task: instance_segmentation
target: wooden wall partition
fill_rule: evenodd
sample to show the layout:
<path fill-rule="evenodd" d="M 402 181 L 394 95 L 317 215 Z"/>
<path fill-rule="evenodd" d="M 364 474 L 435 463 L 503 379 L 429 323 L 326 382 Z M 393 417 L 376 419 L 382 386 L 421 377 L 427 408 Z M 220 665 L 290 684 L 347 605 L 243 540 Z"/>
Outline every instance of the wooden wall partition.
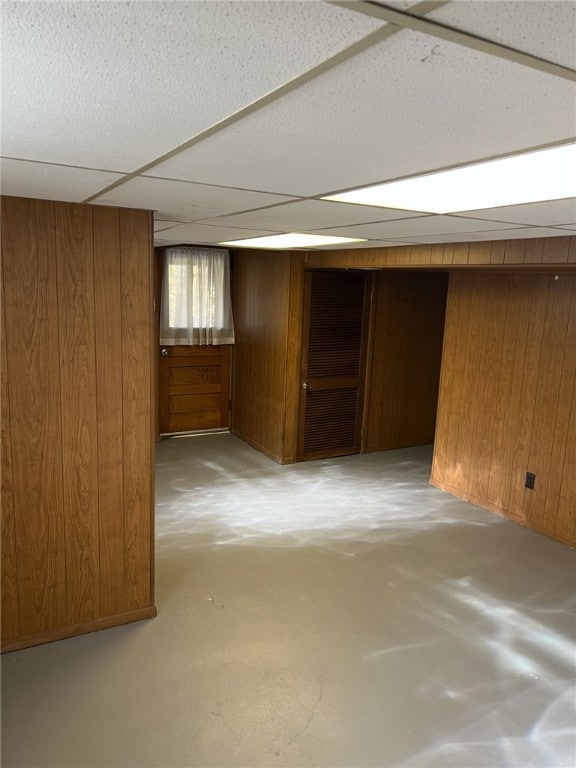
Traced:
<path fill-rule="evenodd" d="M 148 212 L 6 197 L 2 199 L 3 290 L 2 345 L 2 650 L 10 650 L 153 616 L 153 432 L 151 379 L 151 217 Z"/>
<path fill-rule="evenodd" d="M 291 312 L 293 302 L 301 301 L 297 285 L 300 277 L 293 261 L 300 262 L 302 257 L 284 252 L 244 251 L 236 254 L 234 295 L 236 340 L 233 385 L 231 430 L 251 445 L 277 461 L 284 463 L 295 460 L 296 447 L 297 401 L 287 396 L 297 384 L 299 355 L 294 354 L 293 347 L 300 340 L 301 319 L 299 313 Z M 286 423 L 291 433 L 287 440 Z"/>
<path fill-rule="evenodd" d="M 448 300 L 432 484 L 484 507 L 494 510 L 562 542 L 576 544 L 576 274 L 515 274 L 451 274 Z M 534 491 L 524 487 L 527 471 L 536 474 Z"/>
<path fill-rule="evenodd" d="M 495 267 L 499 269 L 517 269 L 521 264 L 533 269 L 554 265 L 561 269 L 573 269 L 576 262 L 576 236 L 560 236 L 560 237 L 472 242 L 403 246 L 384 248 L 343 249 L 336 251 L 307 251 L 306 262 L 308 267 L 376 268 L 423 268 L 430 269 L 444 267 L 455 269 L 476 268 L 480 266 Z"/>
<path fill-rule="evenodd" d="M 434 439 L 448 278 L 446 273 L 414 273 L 383 270 L 376 274 L 374 288 L 371 357 L 366 388 L 364 452 L 396 449 L 432 443 Z"/>

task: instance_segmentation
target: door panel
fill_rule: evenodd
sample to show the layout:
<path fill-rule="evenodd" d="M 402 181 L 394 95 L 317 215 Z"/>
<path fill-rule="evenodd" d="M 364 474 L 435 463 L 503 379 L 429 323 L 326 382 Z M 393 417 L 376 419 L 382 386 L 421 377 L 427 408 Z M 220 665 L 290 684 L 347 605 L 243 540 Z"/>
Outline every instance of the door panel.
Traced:
<path fill-rule="evenodd" d="M 317 271 L 306 275 L 303 339 L 302 391 L 300 417 L 299 459 L 311 459 L 356 453 L 360 450 L 361 416 L 365 371 L 367 279 L 365 273 Z"/>
<path fill-rule="evenodd" d="M 230 348 L 227 344 L 221 346 L 177 346 L 160 348 L 159 363 L 159 374 L 160 384 L 159 391 L 160 433 L 168 433 L 229 427 L 229 386 Z"/>

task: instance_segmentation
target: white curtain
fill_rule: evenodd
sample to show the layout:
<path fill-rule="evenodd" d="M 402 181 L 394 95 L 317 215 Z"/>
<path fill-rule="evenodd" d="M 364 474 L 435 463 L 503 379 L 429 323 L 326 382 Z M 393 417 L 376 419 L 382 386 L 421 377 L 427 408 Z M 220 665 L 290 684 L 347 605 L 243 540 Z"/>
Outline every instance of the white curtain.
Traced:
<path fill-rule="evenodd" d="M 225 250 L 196 247 L 177 247 L 165 249 L 160 325 L 160 345 L 218 345 L 235 343 L 230 295 L 229 253 Z"/>

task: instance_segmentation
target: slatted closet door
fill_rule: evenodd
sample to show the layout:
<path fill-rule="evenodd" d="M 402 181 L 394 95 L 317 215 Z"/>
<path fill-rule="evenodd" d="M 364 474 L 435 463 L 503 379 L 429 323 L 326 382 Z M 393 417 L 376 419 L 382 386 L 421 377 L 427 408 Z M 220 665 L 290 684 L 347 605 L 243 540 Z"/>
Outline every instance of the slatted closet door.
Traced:
<path fill-rule="evenodd" d="M 364 273 L 316 271 L 308 273 L 306 280 L 306 313 L 304 327 L 303 383 L 300 432 L 300 459 L 311 459 L 356 453 L 360 450 L 360 426 L 364 373 L 364 342 L 366 278 Z"/>

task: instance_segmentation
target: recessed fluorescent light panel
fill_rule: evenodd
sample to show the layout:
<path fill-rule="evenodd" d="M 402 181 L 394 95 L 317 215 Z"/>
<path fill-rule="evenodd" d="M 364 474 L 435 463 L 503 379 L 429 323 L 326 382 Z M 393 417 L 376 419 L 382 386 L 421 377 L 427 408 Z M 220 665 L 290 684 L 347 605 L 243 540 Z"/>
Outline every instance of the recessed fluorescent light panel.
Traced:
<path fill-rule="evenodd" d="M 314 247 L 341 244 L 360 242 L 365 242 L 366 239 L 313 235 L 294 233 L 258 237 L 218 243 L 224 246 L 261 248 L 280 249 Z"/>
<path fill-rule="evenodd" d="M 576 196 L 576 144 L 570 144 L 481 163 L 355 190 L 322 198 L 326 200 L 440 214 L 452 213 L 572 197 Z"/>

